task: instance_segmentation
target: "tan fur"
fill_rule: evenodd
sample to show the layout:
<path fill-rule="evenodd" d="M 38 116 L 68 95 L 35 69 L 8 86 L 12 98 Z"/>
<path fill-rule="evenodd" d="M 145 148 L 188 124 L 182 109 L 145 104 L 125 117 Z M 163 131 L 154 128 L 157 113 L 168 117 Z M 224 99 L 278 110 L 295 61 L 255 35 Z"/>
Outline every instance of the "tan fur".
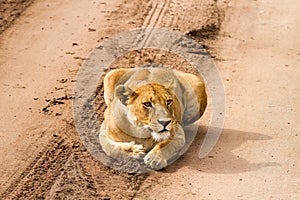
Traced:
<path fill-rule="evenodd" d="M 119 69 L 109 72 L 106 76 L 104 82 L 104 95 L 105 101 L 108 106 L 105 112 L 104 121 L 101 126 L 100 138 L 100 142 L 104 151 L 110 156 L 116 158 L 120 158 L 128 156 L 138 158 L 144 157 L 144 162 L 152 168 L 156 169 L 160 169 L 167 166 L 167 161 L 177 153 L 185 145 L 185 137 L 182 124 L 190 124 L 200 118 L 204 111 L 207 103 L 204 82 L 200 77 L 179 71 L 159 68 L 149 68 L 145 69 Z"/>

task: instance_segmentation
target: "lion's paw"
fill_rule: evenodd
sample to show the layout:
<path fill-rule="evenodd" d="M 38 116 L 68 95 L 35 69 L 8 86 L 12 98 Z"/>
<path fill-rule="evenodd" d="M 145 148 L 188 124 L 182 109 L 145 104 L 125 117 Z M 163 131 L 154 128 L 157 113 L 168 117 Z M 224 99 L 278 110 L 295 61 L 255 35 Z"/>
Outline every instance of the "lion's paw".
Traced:
<path fill-rule="evenodd" d="M 156 151 L 150 151 L 146 156 L 144 159 L 145 164 L 146 164 L 152 168 L 153 169 L 157 169 L 155 170 L 161 169 L 167 166 L 167 160 L 163 158 L 163 157 L 160 152 Z"/>
<path fill-rule="evenodd" d="M 143 146 L 144 145 L 136 144 L 132 141 L 133 142 L 125 143 L 119 143 L 118 145 L 119 149 L 127 155 L 127 156 L 135 158 L 142 158 L 145 154 L 145 150 Z"/>
<path fill-rule="evenodd" d="M 131 146 L 130 152 L 130 156 L 136 158 L 140 158 L 144 157 L 145 153 L 145 149 L 144 149 L 143 145 L 139 145 L 135 144 Z"/>

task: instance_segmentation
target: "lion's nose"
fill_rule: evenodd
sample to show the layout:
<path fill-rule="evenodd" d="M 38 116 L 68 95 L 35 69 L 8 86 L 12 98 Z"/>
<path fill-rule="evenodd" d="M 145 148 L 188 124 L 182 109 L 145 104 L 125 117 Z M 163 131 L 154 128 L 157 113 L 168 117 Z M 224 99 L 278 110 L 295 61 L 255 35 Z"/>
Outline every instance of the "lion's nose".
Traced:
<path fill-rule="evenodd" d="M 158 120 L 158 123 L 164 126 L 165 128 L 169 123 L 170 125 L 171 120 Z"/>

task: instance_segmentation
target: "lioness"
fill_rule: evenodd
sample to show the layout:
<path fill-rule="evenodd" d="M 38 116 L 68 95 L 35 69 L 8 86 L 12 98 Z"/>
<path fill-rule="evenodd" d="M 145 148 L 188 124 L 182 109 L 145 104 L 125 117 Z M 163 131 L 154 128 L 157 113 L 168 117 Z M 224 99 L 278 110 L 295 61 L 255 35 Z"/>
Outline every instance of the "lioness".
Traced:
<path fill-rule="evenodd" d="M 207 104 L 207 97 L 204 82 L 201 77 L 175 70 L 163 68 L 136 68 L 132 69 L 118 69 L 110 71 L 105 77 L 104 82 L 104 97 L 107 107 L 99 136 L 101 145 L 105 153 L 114 158 L 120 158 L 127 156 L 138 158 L 143 158 L 145 163 L 153 169 L 160 169 L 167 166 L 167 161 L 180 151 L 185 143 L 185 135 L 182 126 L 190 124 L 194 122 L 200 118 L 204 112 Z"/>

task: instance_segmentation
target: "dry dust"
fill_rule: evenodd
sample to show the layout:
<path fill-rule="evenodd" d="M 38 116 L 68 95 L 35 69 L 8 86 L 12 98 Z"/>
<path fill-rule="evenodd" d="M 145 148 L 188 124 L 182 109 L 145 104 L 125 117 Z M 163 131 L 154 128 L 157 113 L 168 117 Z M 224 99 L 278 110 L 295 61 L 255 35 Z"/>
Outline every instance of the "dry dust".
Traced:
<path fill-rule="evenodd" d="M 72 111 L 71 106 L 72 94 L 60 95 L 63 90 L 60 85 L 65 84 L 69 87 L 73 84 L 71 80 L 77 81 L 72 76 L 58 82 L 53 93 L 53 98 L 45 97 L 46 105 L 41 107 L 41 111 L 45 116 L 54 118 L 63 117 L 56 120 L 60 127 L 56 132 L 46 133 L 50 135 L 50 139 L 33 161 L 29 163 L 25 170 L 0 194 L 0 199 L 131 199 L 135 197 L 140 188 L 141 183 L 145 181 L 149 175 L 145 174 L 141 175 L 125 173 L 120 172 L 109 168 L 94 159 L 86 150 L 77 134 L 72 117 Z M 198 0 L 178 2 L 163 1 L 159 3 L 155 1 L 124 0 L 116 11 L 114 11 L 107 15 L 107 19 L 110 25 L 106 28 L 104 33 L 99 37 L 99 41 L 121 31 L 144 26 L 152 26 L 165 27 L 180 31 L 197 39 L 204 45 L 208 46 L 212 44 L 218 33 L 224 12 L 223 7 L 217 4 L 216 0 L 210 0 L 202 1 L 200 5 Z M 161 63 L 172 66 L 178 69 L 196 73 L 185 60 L 175 55 L 166 52 L 162 52 L 155 50 L 141 50 L 125 55 L 114 63 L 109 69 L 139 66 L 146 64 L 157 64 Z M 20 12 L 14 9 L 22 10 L 26 6 L 32 1 L 21 1 L 25 4 L 19 4 L 9 1 L 11 6 L 4 12 L 3 31 L 15 18 L 11 16 L 18 16 Z M 99 123 L 103 120 L 103 113 L 105 106 L 103 99 L 103 91 L 102 84 L 99 83 L 96 105 Z M 146 181 L 150 184 L 154 181 L 155 176 L 159 177 L 158 173 Z M 73 57 L 82 64 L 82 57 Z M 203 135 L 194 142 L 198 145 Z M 89 28 L 89 32 L 96 30 Z M 72 45 L 78 45 L 76 42 Z"/>
<path fill-rule="evenodd" d="M 133 0 L 123 0 L 118 6 L 109 3 L 118 1 L 79 1 L 42 0 L 36 1 L 24 11 L 18 20 L 13 21 L 32 1 L 1 0 L 1 33 L 0 82 L 1 104 L 0 163 L 0 199 L 300 199 L 299 154 L 299 45 L 299 2 L 295 0 L 288 0 L 283 5 L 280 0 L 256 1 L 198 0 L 149 0 L 145 1 Z M 200 127 L 199 132 L 189 150 L 175 162 L 164 170 L 141 175 L 126 173 L 111 169 L 94 159 L 86 149 L 76 131 L 73 120 L 72 106 L 74 85 L 78 69 L 91 51 L 97 46 L 100 41 L 120 32 L 142 27 L 161 27 L 179 31 L 195 39 L 205 47 L 217 61 L 221 77 L 224 81 L 227 102 L 225 123 L 221 137 L 211 153 L 205 159 L 195 159 L 207 128 L 206 124 Z M 118 59 L 110 66 L 103 66 L 108 70 L 123 67 L 135 67 L 147 64 L 163 64 L 194 73 L 192 67 L 183 59 L 170 53 L 151 49 L 146 49 L 129 53 Z M 96 103 L 98 122 L 102 122 L 104 107 L 102 82 L 98 86 Z M 208 124 L 209 108 L 201 123 Z"/>

